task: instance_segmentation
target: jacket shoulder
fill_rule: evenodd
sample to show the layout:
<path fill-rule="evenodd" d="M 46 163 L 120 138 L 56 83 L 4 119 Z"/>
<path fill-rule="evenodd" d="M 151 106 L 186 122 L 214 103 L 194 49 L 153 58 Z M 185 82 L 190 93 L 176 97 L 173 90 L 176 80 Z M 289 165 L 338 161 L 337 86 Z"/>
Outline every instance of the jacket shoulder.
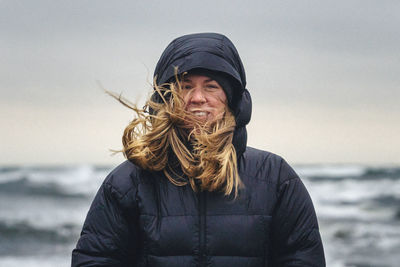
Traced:
<path fill-rule="evenodd" d="M 242 159 L 239 164 L 240 167 L 246 174 L 261 180 L 271 183 L 278 184 L 278 185 L 283 183 L 294 178 L 298 178 L 298 176 L 291 166 L 288 164 L 284 158 L 278 155 L 271 152 L 258 149 L 250 147 L 247 147 Z"/>
<path fill-rule="evenodd" d="M 130 161 L 126 160 L 126 161 L 122 163 L 116 167 L 109 173 L 104 181 L 103 186 L 117 199 L 121 201 L 125 201 L 135 195 L 136 195 L 137 188 L 139 183 L 138 177 L 141 169 Z"/>

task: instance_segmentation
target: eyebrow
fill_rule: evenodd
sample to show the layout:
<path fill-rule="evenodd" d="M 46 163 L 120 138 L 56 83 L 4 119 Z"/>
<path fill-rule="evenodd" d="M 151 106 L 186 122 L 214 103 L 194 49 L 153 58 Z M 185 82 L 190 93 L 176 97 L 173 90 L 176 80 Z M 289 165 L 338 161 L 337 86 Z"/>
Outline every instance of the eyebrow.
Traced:
<path fill-rule="evenodd" d="M 184 78 L 183 81 L 186 82 L 191 82 L 193 81 L 189 78 Z M 215 80 L 211 78 L 207 78 L 209 79 L 205 80 L 205 82 L 208 82 L 215 81 Z"/>

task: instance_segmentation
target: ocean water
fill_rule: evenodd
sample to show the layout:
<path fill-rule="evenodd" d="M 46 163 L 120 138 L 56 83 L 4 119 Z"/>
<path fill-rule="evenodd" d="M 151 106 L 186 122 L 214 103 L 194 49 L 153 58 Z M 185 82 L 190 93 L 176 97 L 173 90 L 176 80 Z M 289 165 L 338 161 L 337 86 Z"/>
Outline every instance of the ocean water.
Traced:
<path fill-rule="evenodd" d="M 0 167 L 0 267 L 24 266 L 41 267 L 70 266 L 71 252 L 74 247 L 90 204 L 98 188 L 112 167 L 87 166 L 49 167 Z M 400 167 L 384 167 L 353 165 L 302 165 L 293 167 L 302 178 L 311 195 L 317 212 L 327 260 L 327 266 L 334 267 L 394 267 L 400 266 Z"/>

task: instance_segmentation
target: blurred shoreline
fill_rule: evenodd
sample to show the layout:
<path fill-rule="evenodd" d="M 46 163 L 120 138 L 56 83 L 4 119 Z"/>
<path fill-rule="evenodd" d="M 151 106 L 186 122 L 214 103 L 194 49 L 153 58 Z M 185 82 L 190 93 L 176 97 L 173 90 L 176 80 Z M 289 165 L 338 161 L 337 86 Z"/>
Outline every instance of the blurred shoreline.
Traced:
<path fill-rule="evenodd" d="M 90 204 L 101 183 L 114 166 L 101 164 L 80 164 L 78 165 L 28 165 L 0 166 L 0 237 L 0 266 L 8 267 L 17 266 L 69 266 L 71 252 L 77 241 L 82 225 Z M 327 266 L 342 267 L 380 266 L 395 267 L 400 260 L 400 255 L 396 252 L 400 251 L 400 165 L 390 164 L 293 164 L 294 169 L 302 179 L 312 197 L 319 221 L 327 260 Z"/>

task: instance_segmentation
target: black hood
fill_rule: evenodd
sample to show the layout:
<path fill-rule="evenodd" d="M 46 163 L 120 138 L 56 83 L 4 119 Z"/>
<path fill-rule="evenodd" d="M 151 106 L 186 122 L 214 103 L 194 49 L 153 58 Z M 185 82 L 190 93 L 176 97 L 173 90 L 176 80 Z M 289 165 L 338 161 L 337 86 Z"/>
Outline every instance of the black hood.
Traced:
<path fill-rule="evenodd" d="M 251 119 L 251 98 L 246 86 L 246 78 L 244 68 L 238 53 L 232 42 L 225 35 L 214 33 L 199 33 L 182 36 L 172 41 L 164 51 L 159 60 L 155 69 L 154 75 L 157 84 L 162 84 L 171 81 L 174 77 L 175 68 L 178 67 L 178 74 L 195 69 L 205 69 L 224 73 L 231 77 L 234 85 L 233 92 L 235 102 L 231 107 L 235 115 L 236 123 L 236 127 L 233 141 L 238 157 L 245 151 L 247 142 L 247 133 L 245 127 Z"/>

